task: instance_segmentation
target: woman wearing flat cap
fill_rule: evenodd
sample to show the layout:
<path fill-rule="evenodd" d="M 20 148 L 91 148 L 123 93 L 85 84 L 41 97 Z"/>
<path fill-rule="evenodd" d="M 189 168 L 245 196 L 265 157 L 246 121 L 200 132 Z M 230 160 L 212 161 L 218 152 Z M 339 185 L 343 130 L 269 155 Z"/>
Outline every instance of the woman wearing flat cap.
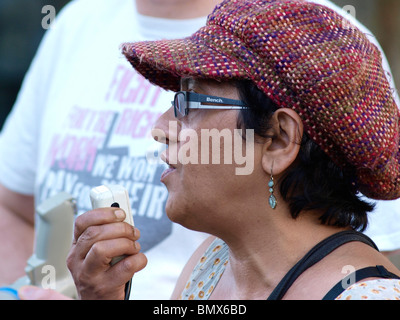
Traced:
<path fill-rule="evenodd" d="M 207 25 L 190 37 L 178 40 L 133 43 L 123 44 L 123 52 L 134 68 L 151 82 L 165 89 L 177 92 L 171 108 L 159 118 L 154 129 L 154 138 L 168 147 L 161 157 L 169 166 L 160 178 L 170 192 L 165 211 L 171 220 L 191 229 L 208 233 L 212 235 L 194 254 L 183 271 L 172 298 L 195 299 L 400 299 L 400 271 L 383 256 L 369 238 L 360 233 L 367 225 L 367 215 L 373 208 L 373 204 L 360 199 L 359 192 L 377 201 L 400 198 L 399 111 L 382 67 L 380 51 L 355 27 L 344 21 L 342 17 L 327 7 L 299 0 L 229 0 L 221 3 L 208 18 Z M 138 230 L 133 233 L 116 222 L 115 209 L 103 209 L 103 216 L 89 212 L 76 219 L 76 238 L 69 259 L 69 265 L 82 298 L 122 298 L 124 283 L 147 263 L 137 244 Z M 202 132 L 241 132 L 241 150 L 252 150 L 252 170 L 243 174 L 237 174 L 243 163 L 221 161 L 217 164 L 210 161 L 213 151 L 209 136 L 205 139 Z M 129 254 L 113 268 L 120 268 L 119 276 L 110 281 L 104 268 L 112 255 Z M 194 136 L 198 137 L 198 159 L 181 162 L 183 152 Z M 89 228 L 104 228 L 103 247 L 84 236 Z M 237 152 L 229 140 L 221 139 L 218 152 Z M 125 238 L 117 250 L 109 239 Z M 209 150 L 209 158 L 202 156 Z"/>

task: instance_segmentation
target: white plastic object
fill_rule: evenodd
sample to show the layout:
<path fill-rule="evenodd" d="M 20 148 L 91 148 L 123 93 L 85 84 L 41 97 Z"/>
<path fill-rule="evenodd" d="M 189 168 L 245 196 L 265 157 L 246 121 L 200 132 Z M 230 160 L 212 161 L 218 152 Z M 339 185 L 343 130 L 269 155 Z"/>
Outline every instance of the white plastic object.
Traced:
<path fill-rule="evenodd" d="M 126 216 L 124 221 L 134 227 L 134 222 L 130 205 L 129 196 L 127 190 L 123 187 L 119 185 L 102 185 L 92 189 L 90 193 L 90 198 L 93 209 L 111 207 L 119 207 L 125 212 Z M 119 257 L 114 257 L 111 262 L 111 266 L 118 262 L 124 258 L 124 255 Z"/>
<path fill-rule="evenodd" d="M 26 275 L 18 279 L 12 284 L 8 286 L 0 288 L 0 300 L 13 300 L 18 299 L 17 290 L 24 285 L 31 285 L 46 288 L 54 289 L 62 294 L 75 299 L 77 296 L 74 282 L 66 264 L 66 259 L 71 247 L 74 220 L 77 212 L 75 199 L 67 193 L 61 192 L 46 200 L 36 208 L 35 237 L 34 252 L 27 262 L 25 270 Z"/>

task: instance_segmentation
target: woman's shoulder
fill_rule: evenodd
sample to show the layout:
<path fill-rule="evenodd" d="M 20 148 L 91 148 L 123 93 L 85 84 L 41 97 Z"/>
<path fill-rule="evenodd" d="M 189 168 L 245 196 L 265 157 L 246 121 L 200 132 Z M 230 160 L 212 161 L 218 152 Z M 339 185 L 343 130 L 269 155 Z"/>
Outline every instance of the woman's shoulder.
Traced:
<path fill-rule="evenodd" d="M 308 299 L 319 300 L 325 297 L 339 283 L 348 281 L 350 275 L 356 271 L 371 267 L 382 266 L 389 272 L 400 277 L 400 271 L 384 256 L 373 248 L 360 242 L 351 242 L 340 247 L 316 264 L 302 274 L 289 290 L 286 299 L 297 299 L 302 296 L 307 295 Z M 358 293 L 360 289 L 356 286 L 361 283 L 374 284 L 367 282 L 378 280 L 391 280 L 374 277 L 359 280 L 352 286 L 348 287 L 346 291 L 344 286 L 342 293 L 340 290 L 337 296 L 346 292 L 346 298 L 349 294 L 355 299 L 356 295 L 351 293 L 356 287 Z M 398 284 L 400 280 L 394 280 L 393 283 L 397 285 L 396 289 L 399 289 Z"/>

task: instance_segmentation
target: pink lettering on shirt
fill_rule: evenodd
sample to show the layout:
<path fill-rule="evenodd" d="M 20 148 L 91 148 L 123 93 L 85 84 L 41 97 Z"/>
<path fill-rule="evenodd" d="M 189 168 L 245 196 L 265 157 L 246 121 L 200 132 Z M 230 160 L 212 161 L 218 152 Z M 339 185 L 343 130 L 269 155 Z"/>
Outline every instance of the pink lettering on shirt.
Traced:
<path fill-rule="evenodd" d="M 70 135 L 65 136 L 55 135 L 52 140 L 51 146 L 49 152 L 49 156 L 50 166 L 57 164 L 60 169 L 65 169 L 77 172 L 82 171 L 90 172 L 92 170 L 98 149 L 104 144 L 104 137 L 78 137 Z"/>
<path fill-rule="evenodd" d="M 118 65 L 115 71 L 107 93 L 106 92 L 105 101 L 115 101 L 121 104 L 130 104 L 135 103 L 144 104 L 149 107 L 155 107 L 156 105 L 162 89 L 153 85 L 142 76 L 128 66 L 122 65 Z"/>

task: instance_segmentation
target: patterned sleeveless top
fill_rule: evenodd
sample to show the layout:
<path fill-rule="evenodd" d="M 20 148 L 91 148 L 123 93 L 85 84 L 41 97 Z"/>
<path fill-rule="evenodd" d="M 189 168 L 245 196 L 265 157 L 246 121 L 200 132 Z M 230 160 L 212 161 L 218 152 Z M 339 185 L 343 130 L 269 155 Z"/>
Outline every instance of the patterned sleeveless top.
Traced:
<path fill-rule="evenodd" d="M 217 238 L 212 243 L 205 252 L 194 269 L 179 299 L 182 300 L 208 300 L 222 275 L 229 260 L 229 248 L 222 240 Z"/>
<path fill-rule="evenodd" d="M 221 277 L 229 260 L 229 248 L 222 240 L 217 238 L 212 243 L 205 252 L 194 269 L 179 299 L 182 300 L 208 300 Z M 353 285 L 348 288 L 334 300 L 400 300 L 400 280 L 396 279 L 379 279 L 360 282 Z"/>

